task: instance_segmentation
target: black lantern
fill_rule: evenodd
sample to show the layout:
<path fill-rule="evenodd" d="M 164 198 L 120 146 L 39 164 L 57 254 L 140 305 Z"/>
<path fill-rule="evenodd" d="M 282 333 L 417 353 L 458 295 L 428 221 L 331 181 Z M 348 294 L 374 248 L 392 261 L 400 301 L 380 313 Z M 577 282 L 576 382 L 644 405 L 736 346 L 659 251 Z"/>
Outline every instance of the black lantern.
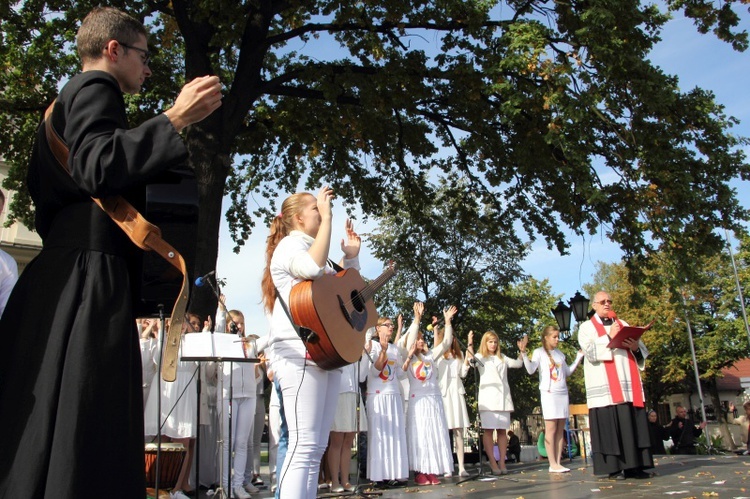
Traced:
<path fill-rule="evenodd" d="M 569 303 L 572 308 L 574 316 L 578 324 L 588 319 L 587 316 L 590 300 L 582 295 L 577 291 L 573 298 L 569 299 Z"/>
<path fill-rule="evenodd" d="M 570 331 L 571 313 L 571 308 L 567 306 L 561 301 L 559 301 L 556 307 L 551 310 L 554 316 L 559 327 L 560 332 L 566 332 Z"/>
<path fill-rule="evenodd" d="M 570 337 L 571 321 L 571 311 L 577 322 L 579 324 L 587 319 L 587 315 L 589 304 L 589 299 L 582 295 L 577 291 L 573 298 L 569 300 L 570 307 L 566 306 L 562 301 L 559 301 L 556 307 L 551 310 L 559 327 L 560 335 L 560 339 L 564 341 Z"/>

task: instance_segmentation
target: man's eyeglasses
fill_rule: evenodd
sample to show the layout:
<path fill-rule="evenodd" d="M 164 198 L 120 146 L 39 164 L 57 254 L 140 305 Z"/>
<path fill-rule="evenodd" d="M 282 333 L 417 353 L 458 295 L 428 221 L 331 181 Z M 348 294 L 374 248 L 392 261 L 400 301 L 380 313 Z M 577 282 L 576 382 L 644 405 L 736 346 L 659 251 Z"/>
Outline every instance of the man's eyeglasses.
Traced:
<path fill-rule="evenodd" d="M 379 326 L 381 327 L 394 327 L 394 324 L 390 323 L 384 323 Z"/>
<path fill-rule="evenodd" d="M 599 301 L 594 303 L 596 303 L 603 306 L 603 305 L 607 304 L 612 305 L 613 303 L 613 301 L 611 300 L 603 300 Z"/>
<path fill-rule="evenodd" d="M 151 57 L 150 51 L 130 45 L 118 41 L 119 44 L 125 48 L 135 50 L 139 52 L 143 55 L 141 59 L 144 65 L 148 65 Z"/>

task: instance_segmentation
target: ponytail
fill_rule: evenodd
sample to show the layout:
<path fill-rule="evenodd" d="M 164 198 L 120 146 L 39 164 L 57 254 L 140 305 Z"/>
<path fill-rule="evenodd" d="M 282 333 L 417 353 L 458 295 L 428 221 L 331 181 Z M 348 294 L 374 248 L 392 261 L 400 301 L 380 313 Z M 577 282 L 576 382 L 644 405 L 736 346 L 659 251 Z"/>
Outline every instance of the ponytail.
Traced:
<path fill-rule="evenodd" d="M 295 218 L 303 209 L 305 205 L 305 201 L 311 194 L 303 192 L 293 194 L 284 200 L 281 211 L 272 221 L 270 225 L 270 232 L 267 238 L 265 255 L 266 263 L 262 279 L 262 293 L 264 308 L 268 313 L 272 313 L 274 308 L 276 293 L 275 286 L 270 271 L 271 261 L 276 248 L 282 239 L 288 235 L 295 227 L 294 222 Z"/>

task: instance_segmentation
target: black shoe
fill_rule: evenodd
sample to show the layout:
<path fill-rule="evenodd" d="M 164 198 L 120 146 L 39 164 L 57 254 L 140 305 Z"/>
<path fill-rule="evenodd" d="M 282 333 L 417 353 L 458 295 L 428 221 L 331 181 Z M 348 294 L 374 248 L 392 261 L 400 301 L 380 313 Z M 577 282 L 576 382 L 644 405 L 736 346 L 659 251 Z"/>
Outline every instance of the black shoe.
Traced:
<path fill-rule="evenodd" d="M 628 470 L 627 474 L 625 475 L 629 478 L 642 479 L 649 479 L 653 477 L 654 476 L 650 473 L 646 472 L 645 471 L 636 469 L 637 470 Z"/>
<path fill-rule="evenodd" d="M 252 479 L 251 484 L 257 487 L 262 487 L 265 485 L 263 480 L 262 479 L 259 475 L 257 475 Z"/>
<path fill-rule="evenodd" d="M 608 477 L 609 480 L 625 480 L 626 477 L 624 471 L 619 471 L 621 472 L 610 473 Z"/>
<path fill-rule="evenodd" d="M 397 480 L 393 479 L 395 480 L 390 480 L 386 482 L 387 487 L 392 488 L 396 488 L 405 487 L 408 485 L 408 481 L 401 481 Z"/>

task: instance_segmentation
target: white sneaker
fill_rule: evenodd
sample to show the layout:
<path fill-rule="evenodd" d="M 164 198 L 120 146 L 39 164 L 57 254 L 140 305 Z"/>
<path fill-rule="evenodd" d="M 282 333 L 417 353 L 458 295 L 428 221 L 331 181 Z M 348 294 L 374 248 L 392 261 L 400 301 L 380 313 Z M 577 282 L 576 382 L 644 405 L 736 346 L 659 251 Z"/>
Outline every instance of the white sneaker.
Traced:
<path fill-rule="evenodd" d="M 251 483 L 248 483 L 243 486 L 246 491 L 251 494 L 258 493 L 259 493 L 259 489 Z"/>
<path fill-rule="evenodd" d="M 243 487 L 234 487 L 233 490 L 233 496 L 238 499 L 251 499 L 251 497 L 249 493 L 247 493 Z"/>

